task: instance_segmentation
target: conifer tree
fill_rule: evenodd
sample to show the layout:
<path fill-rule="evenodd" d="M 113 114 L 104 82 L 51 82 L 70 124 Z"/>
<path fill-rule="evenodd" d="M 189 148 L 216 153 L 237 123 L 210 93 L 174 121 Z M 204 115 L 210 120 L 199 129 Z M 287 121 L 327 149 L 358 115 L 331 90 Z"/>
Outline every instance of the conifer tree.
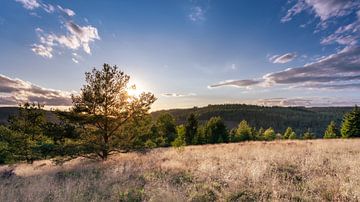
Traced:
<path fill-rule="evenodd" d="M 345 114 L 344 117 L 341 129 L 341 133 L 342 137 L 346 138 L 353 137 L 360 137 L 360 108 L 359 110 L 358 106 L 355 106 L 353 110 L 350 112 Z"/>

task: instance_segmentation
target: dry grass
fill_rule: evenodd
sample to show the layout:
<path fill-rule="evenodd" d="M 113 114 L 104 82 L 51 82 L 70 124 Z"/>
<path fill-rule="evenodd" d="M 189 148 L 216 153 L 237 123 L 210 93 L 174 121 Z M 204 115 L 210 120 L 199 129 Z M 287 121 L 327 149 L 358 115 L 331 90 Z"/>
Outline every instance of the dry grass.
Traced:
<path fill-rule="evenodd" d="M 37 162 L 33 165 L 20 164 L 13 167 L 15 175 L 9 176 L 4 174 L 0 175 L 0 201 L 360 201 L 360 140 L 315 140 L 313 141 L 295 141 L 253 142 L 234 144 L 224 144 L 200 146 L 191 146 L 180 149 L 155 149 L 145 154 L 135 153 L 121 154 L 114 156 L 106 162 L 99 163 L 78 159 L 61 166 L 54 166 L 48 161 Z M 0 167 L 0 171 L 4 172 L 10 167 Z"/>

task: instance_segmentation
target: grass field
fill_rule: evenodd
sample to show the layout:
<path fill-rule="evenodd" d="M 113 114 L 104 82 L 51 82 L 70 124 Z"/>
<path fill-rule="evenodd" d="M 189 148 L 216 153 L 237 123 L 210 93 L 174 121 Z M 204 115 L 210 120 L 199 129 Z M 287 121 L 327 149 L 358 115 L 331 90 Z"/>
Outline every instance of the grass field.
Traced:
<path fill-rule="evenodd" d="M 352 140 L 327 140 L 293 141 L 255 142 L 198 146 L 191 146 L 177 149 L 173 148 L 165 148 L 155 149 L 145 153 L 130 153 L 114 155 L 107 162 L 94 162 L 84 159 L 78 159 L 68 162 L 61 166 L 51 165 L 51 161 L 38 161 L 32 165 L 22 164 L 0 167 L 0 201 L 360 201 L 360 140 Z M 9 174 L 9 169 L 13 169 L 14 175 Z"/>

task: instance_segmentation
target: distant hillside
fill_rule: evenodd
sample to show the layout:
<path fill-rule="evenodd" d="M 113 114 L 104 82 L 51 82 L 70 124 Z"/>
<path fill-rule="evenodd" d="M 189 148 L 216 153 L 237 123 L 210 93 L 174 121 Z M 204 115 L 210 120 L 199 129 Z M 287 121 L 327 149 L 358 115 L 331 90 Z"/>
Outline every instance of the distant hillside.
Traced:
<path fill-rule="evenodd" d="M 0 107 L 0 124 L 6 124 L 9 116 L 12 115 L 13 115 L 18 113 L 18 108 L 16 107 Z M 45 117 L 46 116 L 48 120 L 54 121 L 58 119 L 57 118 L 56 116 L 53 112 L 45 110 L 44 109 L 45 113 Z"/>
<path fill-rule="evenodd" d="M 298 134 L 309 128 L 320 137 L 323 133 L 330 121 L 334 120 L 339 126 L 341 123 L 344 113 L 351 111 L 353 107 L 316 107 L 312 108 L 298 107 L 267 107 L 251 105 L 235 104 L 226 104 L 222 105 L 211 105 L 199 108 L 197 107 L 186 109 L 176 109 L 156 111 L 151 113 L 152 117 L 156 119 L 161 113 L 171 113 L 176 119 L 178 124 L 185 123 L 186 119 L 190 113 L 194 113 L 198 115 L 200 122 L 203 123 L 214 116 L 219 116 L 223 118 L 228 128 L 231 129 L 237 126 L 240 121 L 244 119 L 248 121 L 252 126 L 257 128 L 264 127 L 264 128 L 273 127 L 278 132 L 282 132 L 289 126 L 293 128 Z M 6 123 L 9 115 L 17 113 L 17 107 L 0 107 L 0 124 Z M 51 120 L 56 120 L 56 116 L 50 111 L 46 111 L 46 116 Z"/>
<path fill-rule="evenodd" d="M 219 116 L 223 118 L 229 129 L 236 127 L 241 120 L 247 120 L 252 126 L 257 128 L 264 127 L 264 128 L 273 127 L 278 132 L 282 132 L 289 126 L 293 128 L 298 134 L 303 133 L 303 131 L 309 128 L 318 136 L 322 136 L 323 133 L 330 121 L 334 120 L 339 126 L 341 123 L 344 113 L 352 110 L 352 107 L 316 107 L 312 108 L 298 107 L 268 107 L 251 105 L 235 104 L 226 104 L 222 105 L 209 105 L 205 107 L 197 108 L 164 110 L 153 112 L 152 115 L 155 119 L 162 113 L 169 113 L 173 115 L 179 124 L 184 123 L 190 113 L 194 113 L 198 115 L 200 121 L 204 122 L 214 116 Z"/>

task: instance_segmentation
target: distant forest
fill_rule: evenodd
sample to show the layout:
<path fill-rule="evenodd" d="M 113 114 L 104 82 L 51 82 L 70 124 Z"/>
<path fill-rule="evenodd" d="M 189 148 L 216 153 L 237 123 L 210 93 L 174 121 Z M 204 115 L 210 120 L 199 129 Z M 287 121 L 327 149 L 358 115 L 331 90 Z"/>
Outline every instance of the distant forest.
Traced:
<path fill-rule="evenodd" d="M 152 113 L 153 118 L 156 119 L 163 113 L 169 113 L 174 117 L 178 124 L 184 124 L 188 116 L 192 113 L 197 115 L 200 123 L 204 123 L 212 117 L 219 116 L 223 119 L 227 127 L 231 129 L 232 128 L 237 127 L 240 121 L 245 120 L 252 126 L 258 128 L 267 128 L 272 127 L 275 131 L 284 132 L 287 127 L 291 127 L 298 135 L 309 129 L 318 137 L 322 137 L 328 125 L 331 121 L 335 122 L 337 126 L 340 126 L 343 118 L 344 114 L 351 111 L 354 107 L 314 107 L 310 108 L 300 107 L 269 107 L 252 105 L 238 104 L 224 104 L 222 105 L 209 105 L 205 107 L 196 107 L 188 109 L 174 109 L 157 111 Z"/>
<path fill-rule="evenodd" d="M 237 127 L 240 121 L 245 120 L 252 126 L 258 128 L 262 127 L 267 128 L 272 127 L 275 131 L 284 132 L 287 127 L 291 127 L 298 135 L 308 129 L 309 129 L 318 137 L 322 137 L 326 128 L 332 120 L 340 127 L 344 114 L 351 111 L 354 107 L 314 107 L 310 108 L 300 107 L 269 107 L 252 105 L 238 104 L 224 104 L 222 105 L 209 105 L 205 107 L 197 107 L 186 109 L 175 109 L 155 111 L 151 113 L 151 114 L 155 121 L 161 114 L 168 113 L 172 115 L 175 119 L 177 124 L 184 124 L 191 113 L 192 114 L 196 114 L 200 123 L 204 123 L 212 117 L 219 116 L 223 119 L 228 129 Z M 0 124 L 6 124 L 9 115 L 17 114 L 18 109 L 17 107 L 0 107 Z M 56 115 L 50 111 L 46 111 L 45 116 L 51 120 L 56 121 Z"/>

